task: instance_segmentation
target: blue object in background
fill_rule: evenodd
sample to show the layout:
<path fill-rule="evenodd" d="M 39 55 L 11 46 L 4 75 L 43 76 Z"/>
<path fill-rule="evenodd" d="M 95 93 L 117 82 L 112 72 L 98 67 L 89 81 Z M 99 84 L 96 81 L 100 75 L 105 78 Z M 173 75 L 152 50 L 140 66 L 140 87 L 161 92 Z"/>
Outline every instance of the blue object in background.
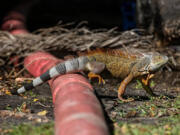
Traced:
<path fill-rule="evenodd" d="M 128 30 L 136 27 L 136 22 L 135 18 L 136 10 L 136 2 L 133 0 L 131 1 L 123 1 L 121 7 L 120 7 L 122 15 L 122 18 L 123 30 Z"/>

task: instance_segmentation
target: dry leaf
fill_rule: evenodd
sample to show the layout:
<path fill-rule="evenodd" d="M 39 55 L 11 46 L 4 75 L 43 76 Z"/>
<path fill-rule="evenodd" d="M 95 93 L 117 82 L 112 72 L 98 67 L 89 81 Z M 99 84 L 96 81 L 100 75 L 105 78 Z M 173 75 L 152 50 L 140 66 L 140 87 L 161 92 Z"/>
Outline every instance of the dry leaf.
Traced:
<path fill-rule="evenodd" d="M 127 118 L 134 117 L 136 116 L 137 112 L 133 110 L 133 111 L 128 112 L 125 117 Z"/>
<path fill-rule="evenodd" d="M 35 98 L 34 97 L 33 102 L 36 102 L 40 99 Z"/>
<path fill-rule="evenodd" d="M 37 115 L 39 116 L 43 116 L 47 114 L 47 110 L 43 110 L 45 111 L 38 112 Z"/>

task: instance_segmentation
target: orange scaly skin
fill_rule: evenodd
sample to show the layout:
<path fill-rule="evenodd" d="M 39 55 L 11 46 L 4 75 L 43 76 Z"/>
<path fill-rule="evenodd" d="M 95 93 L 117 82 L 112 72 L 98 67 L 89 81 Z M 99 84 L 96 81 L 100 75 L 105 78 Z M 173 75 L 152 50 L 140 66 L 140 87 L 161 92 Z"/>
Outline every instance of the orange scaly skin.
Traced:
<path fill-rule="evenodd" d="M 123 79 L 118 90 L 118 98 L 123 101 L 126 102 L 134 100 L 132 99 L 123 99 L 122 96 L 125 90 L 127 85 L 131 82 L 133 78 L 135 78 L 148 74 L 148 76 L 146 80 L 141 81 L 145 90 L 151 95 L 153 96 L 155 95 L 152 91 L 148 85 L 149 85 L 148 80 L 153 77 L 150 73 L 158 69 L 167 63 L 168 59 L 167 57 L 160 54 L 156 52 L 146 52 L 138 50 L 128 48 L 128 50 L 123 49 L 105 50 L 92 51 L 87 55 L 90 60 L 102 63 L 104 63 L 107 70 L 110 71 L 113 76 L 116 77 Z"/>

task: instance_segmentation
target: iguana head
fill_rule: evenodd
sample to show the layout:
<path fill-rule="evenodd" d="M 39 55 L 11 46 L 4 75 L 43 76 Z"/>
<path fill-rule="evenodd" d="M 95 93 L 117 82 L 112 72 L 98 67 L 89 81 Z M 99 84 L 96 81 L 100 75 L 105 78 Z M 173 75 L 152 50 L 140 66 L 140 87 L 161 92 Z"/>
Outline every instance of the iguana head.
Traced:
<path fill-rule="evenodd" d="M 156 71 L 157 70 L 168 62 L 168 57 L 157 52 L 152 52 L 150 53 L 146 56 L 150 58 L 150 62 L 148 66 L 148 70 L 151 72 Z"/>

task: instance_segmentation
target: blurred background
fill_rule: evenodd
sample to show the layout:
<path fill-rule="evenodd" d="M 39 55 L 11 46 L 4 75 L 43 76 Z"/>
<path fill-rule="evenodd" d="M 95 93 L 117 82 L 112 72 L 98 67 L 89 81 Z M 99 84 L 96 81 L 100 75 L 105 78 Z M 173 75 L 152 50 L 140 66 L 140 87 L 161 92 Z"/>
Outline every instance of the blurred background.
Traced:
<path fill-rule="evenodd" d="M 88 26 L 91 28 L 104 28 L 102 27 L 111 28 L 117 26 L 118 26 L 120 30 L 124 30 L 131 29 L 136 27 L 136 22 L 135 18 L 136 10 L 136 1 L 134 0 L 49 0 L 7 0 L 2 4 L 0 6 L 1 10 L 0 14 L 1 22 L 2 24 L 2 19 L 9 11 L 14 10 L 14 9 L 24 13 L 27 17 L 27 26 L 30 31 L 32 31 L 38 28 L 47 27 L 49 27 L 55 25 L 61 20 L 63 23 L 72 22 L 78 23 L 82 21 L 88 21 Z"/>

